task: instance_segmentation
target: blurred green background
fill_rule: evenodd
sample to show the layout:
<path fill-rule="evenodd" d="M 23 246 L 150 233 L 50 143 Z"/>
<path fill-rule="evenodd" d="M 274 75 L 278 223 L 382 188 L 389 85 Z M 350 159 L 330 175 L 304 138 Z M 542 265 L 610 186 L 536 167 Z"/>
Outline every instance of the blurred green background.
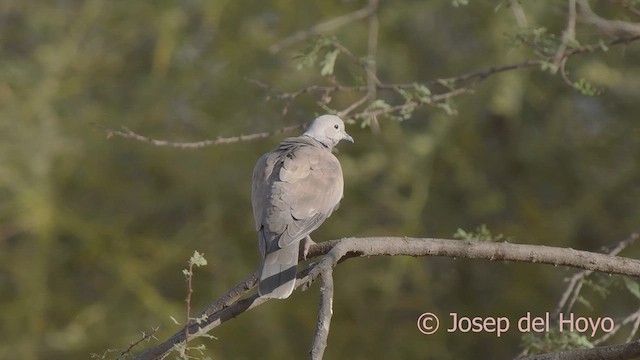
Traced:
<path fill-rule="evenodd" d="M 111 349 L 123 349 L 157 325 L 160 340 L 179 330 L 170 318 L 184 319 L 186 285 L 182 271 L 194 250 L 204 253 L 210 265 L 195 270 L 193 308 L 198 311 L 257 268 L 259 259 L 250 202 L 251 171 L 257 158 L 291 133 L 254 141 L 189 150 L 157 147 L 121 138 L 106 139 L 105 128 L 127 127 L 147 136 L 175 141 L 194 141 L 266 131 L 306 122 L 323 111 L 312 96 L 301 96 L 283 117 L 281 101 L 265 101 L 266 91 L 244 80 L 255 79 L 291 92 L 312 84 L 326 84 L 317 67 L 298 70 L 294 58 L 311 39 L 272 55 L 267 47 L 290 34 L 367 5 L 364 0 L 333 0 L 324 2 L 189 0 L 177 1 L 27 0 L 0 2 L 0 359 L 84 359 Z M 314 240 L 383 235 L 450 238 L 459 227 L 470 230 L 482 224 L 516 242 L 595 250 L 623 239 L 640 227 L 640 122 L 640 44 L 634 43 L 572 58 L 567 65 L 572 77 L 585 79 L 604 91 L 596 98 L 582 95 L 551 74 L 535 68 L 496 75 L 479 84 L 475 93 L 456 99 L 456 117 L 435 108 L 421 108 L 404 122 L 380 119 L 382 130 L 378 135 L 356 124 L 347 128 L 357 142 L 338 146 L 345 175 L 345 197 L 339 210 L 315 233 Z M 512 356 L 521 350 L 521 334 L 512 331 L 499 338 L 489 334 L 439 333 L 428 338 L 415 329 L 416 318 L 426 310 L 444 316 L 452 312 L 474 316 L 511 316 L 553 310 L 572 270 L 544 266 L 459 259 L 398 257 L 355 259 L 340 265 L 335 272 L 336 298 L 326 358 L 458 359 L 483 354 L 494 359 Z M 381 81 L 396 83 L 423 82 L 532 58 L 532 50 L 512 46 L 516 23 L 507 1 L 473 1 L 466 7 L 454 7 L 451 2 L 396 0 L 380 4 L 377 67 Z M 284 301 L 272 301 L 212 331 L 217 340 L 203 340 L 212 359 L 274 359 L 306 357 L 315 327 L 319 289 L 315 286 Z M 608 285 L 609 297 L 588 289 L 576 311 L 586 315 L 620 317 L 634 311 L 638 301 L 620 286 L 618 277 L 595 277 L 594 283 Z M 542 26 L 559 35 L 565 26 L 565 1 L 522 3 L 529 25 Z M 367 55 L 367 20 L 360 20 L 330 33 L 359 57 Z M 335 95 L 336 108 L 348 107 L 353 95 Z M 601 35 L 581 24 L 579 33 L 596 42 Z M 346 84 L 359 81 L 343 67 L 339 75 Z M 637 258 L 639 251 L 632 248 L 622 254 Z"/>

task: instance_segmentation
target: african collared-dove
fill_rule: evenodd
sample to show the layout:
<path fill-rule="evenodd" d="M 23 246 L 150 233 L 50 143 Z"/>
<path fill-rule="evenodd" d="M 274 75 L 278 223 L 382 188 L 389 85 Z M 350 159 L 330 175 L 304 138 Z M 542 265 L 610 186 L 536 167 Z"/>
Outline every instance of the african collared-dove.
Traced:
<path fill-rule="evenodd" d="M 314 120 L 302 136 L 285 139 L 276 149 L 263 155 L 258 161 L 253 171 L 252 198 L 253 210 L 262 260 L 258 291 L 261 297 L 287 299 L 294 289 L 299 252 L 299 243 L 320 226 L 323 222 L 337 207 L 343 195 L 343 175 L 339 161 L 330 151 L 341 139 L 353 142 L 353 138 L 346 133 L 343 121 L 339 117 L 332 115 L 322 115 Z"/>

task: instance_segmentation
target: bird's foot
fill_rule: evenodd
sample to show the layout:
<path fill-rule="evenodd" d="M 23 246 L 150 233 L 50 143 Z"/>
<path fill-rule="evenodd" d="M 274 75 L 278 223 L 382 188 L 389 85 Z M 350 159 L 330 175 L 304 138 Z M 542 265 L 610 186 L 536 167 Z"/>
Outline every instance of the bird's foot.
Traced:
<path fill-rule="evenodd" d="M 302 256 L 303 260 L 307 260 L 308 253 L 311 246 L 315 244 L 316 244 L 311 238 L 311 237 L 307 235 L 303 241 L 302 252 Z"/>

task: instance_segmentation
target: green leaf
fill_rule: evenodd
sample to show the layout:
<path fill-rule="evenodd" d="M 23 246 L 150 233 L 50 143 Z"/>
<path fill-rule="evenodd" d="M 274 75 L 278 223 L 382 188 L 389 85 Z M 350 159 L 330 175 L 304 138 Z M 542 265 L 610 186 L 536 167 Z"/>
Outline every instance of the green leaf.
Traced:
<path fill-rule="evenodd" d="M 445 111 L 446 114 L 451 116 L 457 114 L 457 110 L 455 109 L 454 104 L 450 99 L 448 99 L 444 102 L 438 103 L 435 104 L 436 107 L 440 108 Z"/>
<path fill-rule="evenodd" d="M 601 39 L 599 41 L 599 45 L 602 50 L 606 52 L 607 50 L 608 52 L 609 48 L 605 41 Z"/>
<path fill-rule="evenodd" d="M 423 96 L 425 96 L 430 97 L 432 94 L 430 89 L 426 86 L 422 84 L 416 84 L 415 87 L 419 94 L 420 94 Z"/>
<path fill-rule="evenodd" d="M 381 109 L 385 110 L 390 108 L 392 106 L 388 104 L 388 103 L 381 99 L 378 99 L 374 101 L 368 106 L 368 109 L 372 109 L 373 110 L 377 109 Z"/>
<path fill-rule="evenodd" d="M 457 239 L 467 240 L 488 241 L 499 241 L 508 240 L 503 234 L 493 235 L 485 224 L 481 224 L 483 225 L 478 226 L 474 231 L 468 232 L 460 228 L 453 234 L 453 237 Z"/>
<path fill-rule="evenodd" d="M 189 263 L 199 267 L 207 265 L 207 261 L 202 254 L 197 251 L 194 251 L 194 253 L 191 258 Z"/>
<path fill-rule="evenodd" d="M 453 235 L 454 238 L 457 239 L 469 240 L 473 239 L 473 234 L 469 233 L 463 229 L 460 228 L 459 227 Z"/>
<path fill-rule="evenodd" d="M 452 80 L 444 79 L 437 79 L 437 83 L 449 89 L 449 90 L 453 90 L 454 88 L 454 83 Z"/>
<path fill-rule="evenodd" d="M 328 76 L 333 74 L 336 60 L 338 55 L 339 55 L 340 51 L 339 49 L 334 49 L 334 50 L 327 52 L 324 57 L 320 64 L 321 66 L 321 75 L 324 76 Z"/>
<path fill-rule="evenodd" d="M 582 78 L 577 81 L 573 83 L 573 87 L 577 90 L 584 95 L 589 96 L 596 96 L 600 94 L 601 90 L 592 85 L 592 84 L 585 79 L 583 78 Z"/>

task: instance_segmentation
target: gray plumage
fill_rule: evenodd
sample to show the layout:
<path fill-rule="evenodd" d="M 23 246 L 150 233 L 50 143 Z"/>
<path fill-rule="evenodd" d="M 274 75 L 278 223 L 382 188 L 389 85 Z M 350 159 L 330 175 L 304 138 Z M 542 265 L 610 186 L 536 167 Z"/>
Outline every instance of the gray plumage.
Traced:
<path fill-rule="evenodd" d="M 344 123 L 338 116 L 324 115 L 315 119 L 302 136 L 285 139 L 276 149 L 263 155 L 258 161 L 253 171 L 252 196 L 252 205 L 262 260 L 258 291 L 261 296 L 272 298 L 286 298 L 292 293 L 295 283 L 300 241 L 306 238 L 312 231 L 316 230 L 337 207 L 343 195 L 343 175 L 339 161 L 331 152 L 332 148 L 342 140 L 354 141 L 344 130 Z"/>

